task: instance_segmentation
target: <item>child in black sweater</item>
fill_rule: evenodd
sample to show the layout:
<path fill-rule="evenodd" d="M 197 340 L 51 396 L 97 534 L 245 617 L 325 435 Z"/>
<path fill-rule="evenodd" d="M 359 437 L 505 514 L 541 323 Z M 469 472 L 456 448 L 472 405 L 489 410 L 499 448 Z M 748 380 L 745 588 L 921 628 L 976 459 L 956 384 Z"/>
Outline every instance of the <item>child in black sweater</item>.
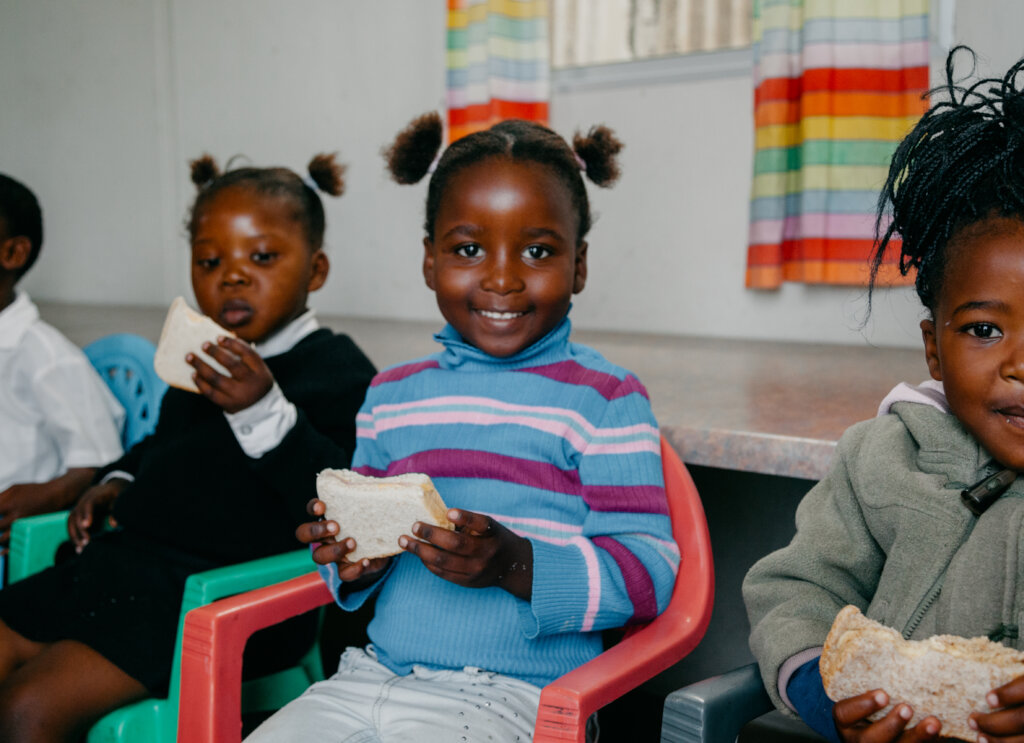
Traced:
<path fill-rule="evenodd" d="M 98 483 L 81 495 L 68 522 L 77 553 L 67 561 L 0 591 L 0 740 L 72 740 L 104 713 L 148 694 L 167 690 L 184 581 L 191 573 L 294 549 L 294 529 L 305 520 L 305 504 L 314 493 L 319 461 L 347 464 L 354 446 L 354 419 L 375 368 L 349 338 L 320 327 L 305 301 L 326 279 L 329 263 L 322 249 L 324 214 L 319 196 L 302 178 L 285 168 L 241 168 L 220 175 L 210 157 L 193 162 L 193 180 L 200 189 L 189 221 L 192 255 L 192 284 L 200 310 L 237 335 L 203 347 L 231 376 L 220 374 L 196 355 L 188 354 L 201 395 L 171 388 L 163 399 L 156 431 L 98 474 Z M 308 169 L 318 188 L 334 195 L 341 194 L 341 167 L 329 156 L 317 156 Z M 117 528 L 93 534 L 92 530 L 108 518 Z"/>

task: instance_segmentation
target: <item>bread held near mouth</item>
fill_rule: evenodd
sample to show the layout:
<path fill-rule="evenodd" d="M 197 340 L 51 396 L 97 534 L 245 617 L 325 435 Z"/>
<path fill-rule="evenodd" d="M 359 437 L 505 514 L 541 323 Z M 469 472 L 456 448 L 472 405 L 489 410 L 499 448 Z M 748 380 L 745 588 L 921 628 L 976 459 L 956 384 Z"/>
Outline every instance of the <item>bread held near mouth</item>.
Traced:
<path fill-rule="evenodd" d="M 453 530 L 455 526 L 447 518 L 447 508 L 429 477 L 424 474 L 412 473 L 380 478 L 364 476 L 346 469 L 326 469 L 318 474 L 316 483 L 317 495 L 326 505 L 325 519 L 337 522 L 339 526 L 338 542 L 353 537 L 357 548 L 347 556 L 350 562 L 394 555 L 402 551 L 398 544 L 399 537 L 403 535 L 412 536 L 412 525 L 418 521 Z"/>
<path fill-rule="evenodd" d="M 192 377 L 195 369 L 185 361 L 186 354 L 193 353 L 219 372 L 229 376 L 227 370 L 202 350 L 202 344 L 208 341 L 216 345 L 218 336 L 236 336 L 232 332 L 225 329 L 208 317 L 196 312 L 187 305 L 183 298 L 179 296 L 172 302 L 163 326 L 154 359 L 154 369 L 158 376 L 171 386 L 196 393 L 200 392 Z"/>
<path fill-rule="evenodd" d="M 889 696 L 891 704 L 870 718 L 878 719 L 899 703 L 909 704 L 915 712 L 907 727 L 917 724 L 923 717 L 934 716 L 942 722 L 941 735 L 976 740 L 977 732 L 968 728 L 968 714 L 973 711 L 984 713 L 991 711 L 985 700 L 987 693 L 1024 674 L 1024 653 L 1001 645 L 983 637 L 967 638 L 951 635 L 938 635 L 919 641 L 905 641 L 897 631 L 867 618 L 854 606 L 846 606 L 839 612 L 827 637 L 819 664 L 826 693 L 834 702 L 875 689 L 883 689 Z"/>

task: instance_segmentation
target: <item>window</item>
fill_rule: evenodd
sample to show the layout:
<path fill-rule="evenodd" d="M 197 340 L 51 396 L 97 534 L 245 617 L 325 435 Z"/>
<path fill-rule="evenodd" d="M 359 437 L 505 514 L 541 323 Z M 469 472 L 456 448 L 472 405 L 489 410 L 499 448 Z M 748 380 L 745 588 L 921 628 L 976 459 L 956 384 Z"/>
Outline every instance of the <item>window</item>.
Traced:
<path fill-rule="evenodd" d="M 559 69 L 610 64 L 704 52 L 740 49 L 751 45 L 752 17 L 752 0 L 550 0 L 551 20 L 552 68 Z"/>

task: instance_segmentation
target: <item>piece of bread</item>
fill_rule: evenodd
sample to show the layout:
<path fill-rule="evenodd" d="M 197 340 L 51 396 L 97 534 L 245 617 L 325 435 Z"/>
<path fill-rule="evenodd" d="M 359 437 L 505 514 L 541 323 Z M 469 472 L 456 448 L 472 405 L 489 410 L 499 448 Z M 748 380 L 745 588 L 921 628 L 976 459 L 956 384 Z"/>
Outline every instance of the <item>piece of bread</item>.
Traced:
<path fill-rule="evenodd" d="M 201 349 L 204 342 L 216 343 L 219 336 L 234 336 L 235 334 L 223 328 L 209 318 L 191 309 L 179 295 L 172 303 L 166 317 L 154 357 L 154 369 L 158 376 L 171 386 L 193 392 L 200 392 L 192 378 L 195 369 L 185 361 L 186 354 L 191 352 L 198 356 L 220 373 L 230 376 L 227 370 Z"/>
<path fill-rule="evenodd" d="M 867 618 L 854 606 L 846 606 L 839 612 L 827 637 L 819 664 L 826 692 L 832 700 L 837 701 L 875 689 L 883 689 L 890 696 L 890 705 L 871 717 L 877 720 L 898 703 L 908 703 L 915 713 L 908 727 L 931 715 L 942 722 L 941 735 L 975 740 L 978 734 L 967 726 L 968 714 L 973 711 L 990 712 L 985 699 L 988 692 L 1024 674 L 1024 653 L 980 637 L 969 639 L 952 635 L 936 635 L 921 641 L 907 641 L 895 630 Z"/>
<path fill-rule="evenodd" d="M 337 521 L 340 531 L 338 541 L 351 537 L 356 540 L 356 549 L 347 556 L 351 562 L 393 555 L 403 552 L 397 541 L 401 535 L 412 536 L 412 526 L 417 521 L 433 524 L 451 530 L 455 527 L 447 518 L 447 509 L 428 475 L 415 473 L 379 478 L 364 476 L 346 469 L 326 469 L 318 474 L 316 484 L 318 498 L 326 504 L 325 519 Z"/>

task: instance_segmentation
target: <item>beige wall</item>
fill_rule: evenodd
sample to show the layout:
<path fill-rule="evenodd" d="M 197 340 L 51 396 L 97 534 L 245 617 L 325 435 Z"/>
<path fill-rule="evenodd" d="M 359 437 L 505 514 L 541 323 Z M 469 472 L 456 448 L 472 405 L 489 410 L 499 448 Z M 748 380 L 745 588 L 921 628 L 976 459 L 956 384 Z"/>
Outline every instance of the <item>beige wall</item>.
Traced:
<path fill-rule="evenodd" d="M 184 162 L 206 150 L 222 160 L 241 153 L 257 164 L 284 164 L 298 169 L 318 150 L 339 150 L 350 165 L 348 194 L 338 201 L 328 199 L 328 242 L 335 270 L 313 304 L 329 313 L 408 318 L 436 317 L 436 309 L 418 274 L 424 185 L 400 188 L 384 178 L 378 151 L 413 115 L 444 104 L 444 2 L 421 0 L 104 0 L 0 0 L 0 170 L 20 176 L 38 192 L 45 208 L 47 235 L 44 256 L 24 284 L 38 298 L 79 302 L 163 305 L 179 292 L 189 297 L 182 223 L 193 193 Z M 591 235 L 591 277 L 572 314 L 580 327 L 770 340 L 917 346 L 920 309 L 910 291 L 880 292 L 871 323 L 862 332 L 863 290 L 790 285 L 777 292 L 752 292 L 742 288 L 751 154 L 751 78 L 741 77 L 558 94 L 552 99 L 553 125 L 563 133 L 601 121 L 614 127 L 626 143 L 623 179 L 614 190 L 591 190 L 598 219 Z M 1024 4 L 1014 0 L 958 0 L 955 37 L 976 46 L 1000 70 L 1024 51 L 1012 30 L 1024 20 Z"/>

